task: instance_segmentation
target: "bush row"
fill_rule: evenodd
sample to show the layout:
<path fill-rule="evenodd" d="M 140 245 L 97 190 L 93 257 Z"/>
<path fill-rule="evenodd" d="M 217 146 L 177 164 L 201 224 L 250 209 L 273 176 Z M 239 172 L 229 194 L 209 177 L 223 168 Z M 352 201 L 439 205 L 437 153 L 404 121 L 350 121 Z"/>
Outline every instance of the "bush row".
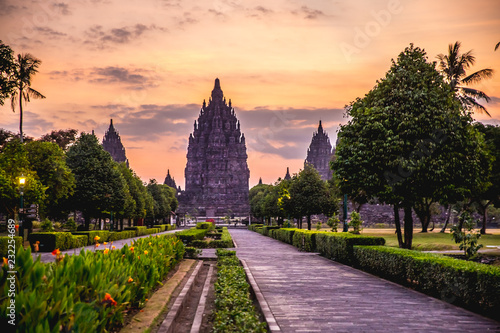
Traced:
<path fill-rule="evenodd" d="M 435 297 L 497 319 L 500 312 L 500 267 L 455 259 L 439 255 L 410 250 L 377 246 L 355 246 L 353 254 L 357 267 L 397 283 L 409 286 L 415 289 Z"/>
<path fill-rule="evenodd" d="M 208 231 L 208 229 L 202 229 L 190 228 L 192 229 L 183 230 L 175 233 L 176 236 L 184 242 L 188 244 L 195 240 L 203 240 L 205 236 Z"/>
<path fill-rule="evenodd" d="M 261 322 L 257 312 L 250 297 L 250 287 L 246 280 L 246 275 L 244 270 L 235 254 L 235 251 L 231 251 L 218 249 L 216 253 L 218 258 L 217 269 L 217 280 L 215 284 L 215 304 L 216 308 L 213 332 L 266 332 L 266 324 Z"/>
<path fill-rule="evenodd" d="M 82 250 L 79 255 L 59 257 L 56 263 L 42 264 L 38 258 L 35 262 L 31 255 L 31 251 L 20 248 L 16 255 L 15 268 L 17 272 L 15 306 L 17 332 L 96 332 L 117 331 L 123 323 L 123 314 L 133 307 L 142 307 L 148 294 L 163 280 L 184 254 L 184 245 L 173 236 L 156 236 L 136 240 L 131 247 L 125 245 L 122 249 L 93 252 Z M 0 290 L 6 295 L 9 287 L 7 265 L 0 268 Z M 9 298 L 5 297 L 0 300 L 0 318 L 7 318 Z"/>
<path fill-rule="evenodd" d="M 17 251 L 21 246 L 22 248 L 22 237 L 20 236 L 16 236 L 12 238 L 9 236 L 0 236 L 0 257 L 3 257 L 8 258 L 9 251 L 9 244 L 9 240 L 13 239 L 14 240 L 14 244 L 11 241 L 10 244 L 11 245 L 14 245 L 14 249 L 11 246 L 10 249 L 13 250 Z"/>
<path fill-rule="evenodd" d="M 252 231 L 258 231 L 255 229 L 263 227 L 263 224 L 252 224 L 248 226 L 248 229 Z"/>
<path fill-rule="evenodd" d="M 227 229 L 227 227 L 224 227 L 222 231 L 221 238 L 220 240 L 210 240 L 212 241 L 204 240 L 194 240 L 190 242 L 190 245 L 196 248 L 230 248 L 234 247 L 233 241 L 231 236 Z"/>
<path fill-rule="evenodd" d="M 215 228 L 213 223 L 211 222 L 198 222 L 196 225 L 196 229 L 204 229 L 213 230 Z"/>

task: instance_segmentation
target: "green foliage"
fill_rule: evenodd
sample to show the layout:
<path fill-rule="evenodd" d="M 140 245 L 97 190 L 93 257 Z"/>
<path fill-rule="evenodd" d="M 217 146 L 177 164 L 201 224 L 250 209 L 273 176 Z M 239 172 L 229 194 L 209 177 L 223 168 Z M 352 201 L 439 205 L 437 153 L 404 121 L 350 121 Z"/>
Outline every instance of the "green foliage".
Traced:
<path fill-rule="evenodd" d="M 203 240 L 208 230 L 206 229 L 198 229 L 192 228 L 190 229 L 176 232 L 175 234 L 179 239 L 188 244 L 195 240 Z"/>
<path fill-rule="evenodd" d="M 195 247 L 185 247 L 184 259 L 185 258 L 197 259 L 198 257 L 202 252 L 203 251 Z"/>
<path fill-rule="evenodd" d="M 157 219 L 162 219 L 164 220 L 170 217 L 171 211 L 176 209 L 178 202 L 175 196 L 176 191 L 167 185 L 162 184 L 158 184 L 155 179 L 151 179 L 147 186 L 147 190 L 151 195 L 153 199 L 153 208 L 154 206 L 153 214 L 149 216 L 156 220 Z"/>
<path fill-rule="evenodd" d="M 354 246 L 353 254 L 357 266 L 366 271 L 401 284 L 409 286 L 430 295 L 497 319 L 500 312 L 500 267 L 455 259 L 439 255 L 410 250 L 378 246 Z"/>
<path fill-rule="evenodd" d="M 69 232 L 75 232 L 77 230 L 77 226 L 75 220 L 73 218 L 69 218 L 67 222 L 64 225 L 65 228 L 68 229 Z"/>
<path fill-rule="evenodd" d="M 4 100 L 10 97 L 14 87 L 12 82 L 10 79 L 14 72 L 14 60 L 13 51 L 9 46 L 5 44 L 0 40 L 0 106 L 4 105 Z"/>
<path fill-rule="evenodd" d="M 476 255 L 479 249 L 483 247 L 478 241 L 481 236 L 480 232 L 477 232 L 474 230 L 477 224 L 477 222 L 470 216 L 468 212 L 463 212 L 459 217 L 459 224 L 452 227 L 451 230 L 452 238 L 459 246 L 460 250 L 463 250 L 466 258 L 470 258 Z M 461 227 L 463 227 L 463 231 Z"/>
<path fill-rule="evenodd" d="M 53 232 L 54 230 L 53 224 L 52 221 L 47 218 L 41 222 L 41 229 L 45 232 Z"/>
<path fill-rule="evenodd" d="M 354 210 L 351 214 L 349 224 L 347 224 L 351 227 L 353 227 L 353 233 L 356 234 L 360 234 L 360 232 L 362 229 L 361 224 L 362 226 L 363 221 L 362 221 L 359 213 L 355 211 Z"/>
<path fill-rule="evenodd" d="M 84 242 L 81 237 L 76 237 L 68 232 L 40 232 L 30 234 L 29 239 L 32 249 L 34 244 L 38 241 L 40 242 L 39 247 L 39 252 L 50 252 L 58 248 L 61 251 L 77 247 L 85 246 L 88 244 L 94 244 L 93 239 L 91 243 L 85 234 L 86 239 Z"/>
<path fill-rule="evenodd" d="M 108 241 L 109 236 L 110 232 L 106 230 L 94 230 L 92 231 L 78 231 L 73 233 L 73 235 L 84 235 L 88 237 L 88 243 L 89 245 L 94 244 L 96 243 L 95 238 L 97 235 L 99 238 L 98 242 L 100 243 Z"/>
<path fill-rule="evenodd" d="M 133 230 L 131 231 L 135 231 L 135 236 L 139 236 L 147 234 L 146 233 L 147 227 L 145 226 L 134 226 L 132 227 L 126 227 L 123 229 L 127 231 Z"/>
<path fill-rule="evenodd" d="M 293 235 L 293 241 L 292 245 L 303 251 L 312 252 L 316 252 L 316 236 L 318 233 L 318 231 L 313 231 L 298 229 L 296 229 Z"/>
<path fill-rule="evenodd" d="M 53 130 L 49 133 L 42 136 L 38 141 L 43 142 L 48 142 L 53 143 L 59 146 L 62 150 L 66 151 L 70 145 L 74 143 L 76 139 L 78 132 L 76 129 L 69 129 L 65 130 Z"/>
<path fill-rule="evenodd" d="M 34 261 L 30 251 L 21 250 L 17 252 L 15 269 L 18 273 L 16 284 L 16 311 L 18 320 L 16 329 L 21 332 L 94 332 L 117 331 L 124 322 L 123 314 L 134 307 L 142 307 L 150 292 L 161 283 L 168 273 L 184 255 L 184 245 L 174 237 L 149 237 L 134 241 L 133 248 L 126 245 L 121 249 L 115 250 L 91 252 L 82 250 L 79 255 L 66 256 L 59 262 L 51 264 L 43 264 L 38 260 Z M 0 290 L 6 294 L 8 289 L 7 267 L 0 268 Z M 4 297 L 0 302 L 0 317 L 6 318 L 8 297 Z M 111 300 L 105 301 L 106 292 L 117 304 L 111 304 Z"/>
<path fill-rule="evenodd" d="M 282 229 L 277 229 L 273 234 L 273 238 L 292 245 L 293 243 L 293 238 L 294 234 L 297 229 L 293 228 L 280 228 Z"/>
<path fill-rule="evenodd" d="M 247 227 L 249 229 L 247 230 L 256 231 L 256 228 L 261 227 L 263 227 L 263 224 L 253 224 L 255 223 L 252 224 Z"/>
<path fill-rule="evenodd" d="M 194 240 L 190 242 L 190 245 L 197 248 L 230 248 L 234 247 L 233 241 L 231 236 L 227 229 L 227 227 L 224 227 L 222 231 L 221 238 L 220 240 L 213 240 L 209 241 L 205 240 Z"/>
<path fill-rule="evenodd" d="M 336 232 L 338 231 L 338 227 L 340 223 L 340 221 L 337 215 L 338 214 L 333 214 L 333 216 L 328 219 L 327 224 L 331 229 L 332 232 Z"/>
<path fill-rule="evenodd" d="M 318 221 L 316 225 L 316 230 L 319 230 L 317 231 L 321 230 L 322 226 L 322 222 Z"/>
<path fill-rule="evenodd" d="M 216 306 L 213 333 L 228 332 L 266 332 L 266 324 L 260 322 L 258 313 L 253 304 L 250 293 L 250 287 L 246 280 L 246 274 L 238 259 L 235 255 L 235 251 L 227 251 L 217 250 L 218 261 L 217 266 L 217 280 L 215 284 L 215 306 Z"/>
<path fill-rule="evenodd" d="M 8 250 L 13 250 L 12 246 L 9 249 L 9 244 L 9 240 L 13 239 L 14 240 L 14 244 L 12 244 L 11 240 L 10 245 L 13 245 L 14 245 L 16 253 L 21 246 L 22 248 L 22 237 L 18 236 L 16 236 L 12 238 L 8 236 L 0 236 L 0 257 L 4 257 L 7 258 L 9 253 Z"/>
<path fill-rule="evenodd" d="M 125 231 L 113 232 L 109 232 L 109 236 L 107 240 L 109 242 L 118 240 L 122 239 L 126 239 L 136 237 L 136 232 L 133 230 L 123 230 Z"/>
<path fill-rule="evenodd" d="M 201 229 L 214 230 L 215 228 L 213 223 L 211 222 L 198 222 L 196 225 L 196 229 Z"/>

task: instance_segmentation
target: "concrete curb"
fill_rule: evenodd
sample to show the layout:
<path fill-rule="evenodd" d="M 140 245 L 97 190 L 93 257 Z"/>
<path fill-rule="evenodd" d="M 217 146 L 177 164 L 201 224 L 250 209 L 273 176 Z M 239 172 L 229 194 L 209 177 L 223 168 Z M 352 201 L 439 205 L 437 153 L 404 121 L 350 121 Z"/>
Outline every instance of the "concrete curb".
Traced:
<path fill-rule="evenodd" d="M 197 278 L 201 268 L 203 265 L 203 261 L 199 261 L 195 269 L 189 278 L 186 284 L 175 301 L 172 307 L 169 311 L 166 317 L 159 328 L 157 333 L 171 333 L 175 332 L 175 322 L 182 310 L 187 300 L 190 296 L 192 290 L 196 279 Z"/>
<path fill-rule="evenodd" d="M 253 275 L 245 261 L 241 259 L 240 260 L 245 270 L 248 279 L 253 290 L 265 319 L 269 327 L 269 332 L 282 332 L 266 300 L 254 278 Z"/>
<path fill-rule="evenodd" d="M 203 315 L 205 310 L 207 297 L 211 284 L 212 276 L 214 268 L 214 265 L 210 264 L 206 280 L 205 281 L 203 289 L 196 312 L 191 329 L 190 333 L 199 333 L 203 319 Z"/>

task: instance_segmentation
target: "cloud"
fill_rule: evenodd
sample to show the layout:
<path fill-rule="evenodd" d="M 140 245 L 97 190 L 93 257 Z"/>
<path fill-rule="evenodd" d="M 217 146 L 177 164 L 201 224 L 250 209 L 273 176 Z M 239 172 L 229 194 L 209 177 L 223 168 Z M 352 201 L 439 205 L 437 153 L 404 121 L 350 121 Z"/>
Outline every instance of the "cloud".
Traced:
<path fill-rule="evenodd" d="M 182 27 L 184 27 L 184 26 L 198 23 L 198 20 L 193 18 L 189 12 L 185 12 L 180 20 L 179 19 L 178 25 Z"/>
<path fill-rule="evenodd" d="M 307 6 L 302 6 L 300 9 L 292 11 L 292 14 L 296 15 L 301 16 L 306 19 L 313 20 L 317 19 L 321 17 L 325 17 L 326 16 L 323 11 L 315 9 L 312 9 Z"/>
<path fill-rule="evenodd" d="M 60 32 L 48 27 L 35 27 L 35 30 L 46 36 L 50 38 L 55 38 L 67 36 L 67 34 L 66 33 Z"/>
<path fill-rule="evenodd" d="M 138 38 L 148 31 L 153 31 L 158 30 L 163 31 L 167 31 L 167 29 L 153 25 L 136 24 L 133 26 L 129 26 L 118 28 L 113 28 L 106 30 L 100 25 L 95 25 L 88 29 L 84 34 L 89 38 L 83 42 L 85 44 L 94 46 L 97 40 L 97 48 L 105 48 L 112 44 L 127 44 Z"/>
<path fill-rule="evenodd" d="M 54 128 L 53 122 L 48 121 L 43 118 L 39 115 L 30 111 L 23 111 L 23 120 L 24 118 L 23 126 L 23 130 L 27 133 L 37 133 L 36 137 L 49 132 Z"/>
<path fill-rule="evenodd" d="M 53 3 L 52 6 L 56 8 L 58 10 L 64 15 L 70 15 L 71 13 L 71 11 L 69 9 L 69 5 L 61 2 L 62 3 Z"/>
<path fill-rule="evenodd" d="M 492 96 L 489 98 L 491 99 L 490 102 L 488 102 L 489 105 L 493 105 L 500 104 L 500 97 Z"/>

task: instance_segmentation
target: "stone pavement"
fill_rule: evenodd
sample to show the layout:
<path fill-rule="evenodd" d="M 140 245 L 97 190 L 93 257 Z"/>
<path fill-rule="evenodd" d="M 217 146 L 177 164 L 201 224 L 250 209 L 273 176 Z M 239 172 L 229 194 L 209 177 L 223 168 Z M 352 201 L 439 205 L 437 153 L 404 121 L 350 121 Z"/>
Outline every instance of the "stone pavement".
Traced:
<path fill-rule="evenodd" d="M 151 236 L 151 235 L 144 235 L 137 237 L 113 241 L 112 245 L 116 247 L 116 249 L 122 248 L 126 244 L 130 245 L 132 241 L 136 239 L 143 238 Z M 41 262 L 47 263 L 48 262 L 54 262 L 55 258 L 50 252 L 44 252 L 34 253 L 33 251 L 32 255 L 34 260 L 39 256 L 41 257 Z M 68 255 L 78 255 L 82 249 L 83 248 L 74 248 L 75 249 L 70 249 L 62 251 L 61 250 L 61 254 Z M 155 234 L 151 234 L 154 235 L 160 235 L 164 234 L 173 233 L 180 230 L 169 230 L 171 231 L 166 231 Z M 98 248 L 98 250 L 102 250 L 107 247 L 111 247 L 111 243 L 110 245 L 109 241 L 105 247 L 102 243 Z M 83 249 L 93 251 L 95 250 L 94 245 L 83 247 L 84 248 Z"/>
<path fill-rule="evenodd" d="M 316 254 L 298 251 L 295 247 L 251 231 L 231 229 L 230 232 L 237 246 L 237 256 L 246 262 L 282 332 L 500 332 L 500 323 L 377 277 L 327 259 Z"/>

